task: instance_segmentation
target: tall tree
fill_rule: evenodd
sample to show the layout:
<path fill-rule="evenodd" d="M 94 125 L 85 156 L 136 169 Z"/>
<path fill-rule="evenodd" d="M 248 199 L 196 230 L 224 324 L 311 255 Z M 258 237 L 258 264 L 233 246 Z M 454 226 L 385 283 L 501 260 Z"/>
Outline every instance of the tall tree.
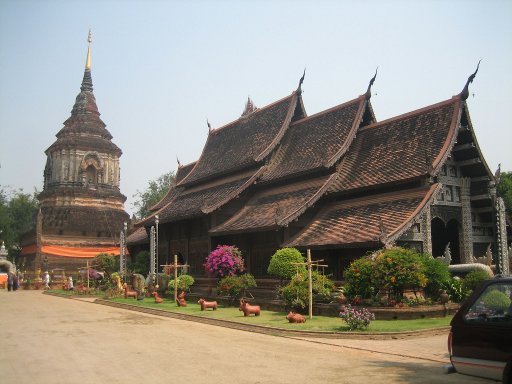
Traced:
<path fill-rule="evenodd" d="M 512 172 L 502 172 L 500 175 L 500 179 L 499 183 L 497 187 L 498 194 L 503 198 L 506 208 L 507 214 L 512 218 Z"/>
<path fill-rule="evenodd" d="M 132 196 L 138 199 L 133 204 L 133 208 L 135 208 L 135 217 L 139 220 L 145 217 L 149 214 L 149 209 L 163 198 L 168 191 L 175 183 L 175 171 L 170 172 L 162 175 L 155 180 L 149 181 L 147 189 L 143 192 L 139 191 Z"/>
<path fill-rule="evenodd" d="M 26 194 L 21 189 L 12 191 L 0 186 L 0 240 L 4 241 L 9 253 L 9 258 L 12 260 L 19 255 L 22 235 L 35 227 L 35 217 L 38 209 L 37 190 L 32 194 Z"/>

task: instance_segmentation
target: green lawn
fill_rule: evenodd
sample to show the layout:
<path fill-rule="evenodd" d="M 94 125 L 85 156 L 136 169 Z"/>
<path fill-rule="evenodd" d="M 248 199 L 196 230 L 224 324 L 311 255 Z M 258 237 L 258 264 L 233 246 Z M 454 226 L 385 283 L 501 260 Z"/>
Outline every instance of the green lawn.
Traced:
<path fill-rule="evenodd" d="M 220 305 L 217 311 L 209 310 L 201 311 L 198 304 L 189 302 L 187 307 L 179 307 L 172 301 L 166 300 L 161 304 L 155 304 L 153 300 L 147 298 L 142 301 L 137 301 L 133 299 L 116 298 L 111 300 L 115 302 L 124 303 L 191 315 L 258 325 L 277 328 L 331 332 L 339 332 L 348 331 L 348 328 L 340 318 L 323 316 L 314 316 L 312 320 L 307 318 L 305 324 L 290 324 L 286 319 L 286 313 L 263 310 L 260 317 L 244 317 L 243 313 L 234 307 L 227 307 Z M 366 332 L 398 332 L 420 330 L 449 326 L 452 316 L 442 318 L 428 318 L 413 320 L 376 320 L 372 322 Z"/>

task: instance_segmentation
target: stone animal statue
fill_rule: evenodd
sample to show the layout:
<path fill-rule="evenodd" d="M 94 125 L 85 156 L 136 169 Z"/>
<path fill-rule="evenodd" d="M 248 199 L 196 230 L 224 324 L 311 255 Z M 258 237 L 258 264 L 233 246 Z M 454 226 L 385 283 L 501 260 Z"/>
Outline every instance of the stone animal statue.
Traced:
<path fill-rule="evenodd" d="M 204 311 L 205 309 L 212 308 L 213 310 L 217 310 L 218 305 L 217 301 L 213 301 L 209 302 L 210 301 L 205 301 L 202 297 L 200 300 L 199 298 L 198 304 L 200 305 L 201 309 L 201 311 Z"/>
<path fill-rule="evenodd" d="M 299 313 L 289 312 L 289 313 L 286 317 L 287 320 L 291 323 L 305 323 L 306 321 L 305 317 Z"/>
<path fill-rule="evenodd" d="M 490 243 L 487 248 L 486 251 L 485 255 L 483 257 L 479 257 L 475 258 L 475 262 L 478 263 L 489 266 L 492 266 L 492 252 L 491 248 L 492 244 Z"/>
<path fill-rule="evenodd" d="M 155 303 L 159 304 L 163 303 L 163 298 L 159 296 L 158 297 L 158 293 L 159 292 L 156 291 L 152 292 L 152 294 L 153 298 L 154 296 Z"/>
<path fill-rule="evenodd" d="M 253 314 L 256 316 L 260 316 L 260 312 L 261 312 L 260 306 L 256 305 L 251 305 L 244 301 L 244 299 L 240 299 L 240 303 L 239 310 L 243 312 L 245 317 L 247 317 Z"/>
<path fill-rule="evenodd" d="M 451 256 L 451 252 L 449 247 L 450 245 L 450 243 L 448 243 L 445 248 L 444 255 L 439 257 L 436 257 L 437 260 L 439 260 L 448 265 L 450 265 L 452 260 Z"/>
<path fill-rule="evenodd" d="M 178 295 L 177 300 L 177 305 L 181 307 L 186 307 L 187 305 L 185 297 L 186 294 L 185 291 L 183 291 Z"/>
<path fill-rule="evenodd" d="M 129 289 L 127 284 L 126 283 L 123 285 L 124 291 L 124 296 L 125 298 L 132 297 L 136 299 L 138 298 L 138 294 L 137 291 Z"/>
<path fill-rule="evenodd" d="M 117 290 L 120 292 L 123 290 L 123 287 L 120 276 L 118 275 L 113 275 L 112 278 L 114 284 Z"/>

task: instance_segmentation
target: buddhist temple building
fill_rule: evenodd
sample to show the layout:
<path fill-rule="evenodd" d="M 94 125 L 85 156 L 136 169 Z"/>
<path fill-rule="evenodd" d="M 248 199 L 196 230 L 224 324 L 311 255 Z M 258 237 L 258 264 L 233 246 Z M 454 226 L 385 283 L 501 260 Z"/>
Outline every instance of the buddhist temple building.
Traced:
<path fill-rule="evenodd" d="M 507 241 L 503 200 L 496 193 L 496 177 L 488 167 L 478 145 L 467 106 L 468 88 L 476 75 L 477 70 L 469 78 L 461 93 L 440 102 L 378 122 L 371 104 L 372 79 L 365 93 L 330 109 L 308 116 L 302 99 L 302 78 L 297 89 L 287 96 L 264 107 L 256 108 L 250 98 L 242 115 L 227 125 L 210 130 L 204 149 L 196 162 L 178 168 L 176 183 L 162 200 L 152 208 L 152 214 L 135 225 L 140 227 L 132 239 L 140 244 L 157 216 L 159 220 L 158 265 L 167 264 L 175 253 L 190 266 L 189 274 L 204 276 L 203 263 L 208 253 L 220 244 L 235 245 L 242 251 L 248 271 L 258 278 L 267 277 L 267 267 L 274 252 L 281 247 L 295 247 L 302 251 L 311 249 L 314 259 L 323 259 L 328 266 L 325 272 L 339 280 L 350 261 L 376 249 L 398 245 L 436 256 L 450 255 L 452 264 L 469 263 L 490 250 L 498 272 L 508 270 Z"/>
<path fill-rule="evenodd" d="M 57 134 L 57 139 L 45 152 L 47 159 L 44 171 L 44 180 L 43 191 L 39 194 L 40 207 L 35 230 L 25 235 L 22 245 L 21 261 L 27 271 L 59 268 L 74 269 L 85 266 L 86 262 L 100 253 L 120 255 L 119 235 L 124 223 L 129 221 L 129 216 L 124 209 L 126 198 L 120 191 L 120 172 L 119 159 L 122 154 L 122 150 L 112 142 L 112 136 L 101 119 L 93 92 L 91 72 L 91 36 L 89 31 L 88 48 L 85 69 L 80 91 L 73 106 L 70 117 L 64 122 L 64 126 Z"/>

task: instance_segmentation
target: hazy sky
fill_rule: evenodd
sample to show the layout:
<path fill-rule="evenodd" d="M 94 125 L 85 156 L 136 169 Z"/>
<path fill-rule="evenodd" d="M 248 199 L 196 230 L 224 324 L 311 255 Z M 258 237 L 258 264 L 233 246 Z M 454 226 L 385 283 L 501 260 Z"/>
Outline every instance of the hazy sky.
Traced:
<path fill-rule="evenodd" d="M 249 95 L 259 108 L 288 95 L 296 88 L 303 69 L 307 67 L 303 98 L 307 113 L 311 115 L 363 94 L 378 65 L 379 73 L 373 89 L 372 104 L 379 121 L 448 99 L 460 92 L 479 59 L 483 59 L 477 76 L 470 88 L 469 110 L 479 144 L 492 172 L 501 162 L 503 170 L 512 171 L 512 120 L 509 112 L 512 106 L 512 1 L 138 1 L 17 1 L 0 0 L 0 185 L 32 191 L 34 187 L 41 191 L 46 157 L 44 152 L 56 139 L 55 135 L 69 116 L 81 83 L 86 58 L 88 29 L 92 28 L 92 73 L 95 95 L 102 119 L 123 152 L 121 159 L 121 192 L 128 197 L 126 208 L 131 214 L 134 194 L 145 189 L 149 181 L 177 168 L 176 157 L 184 164 L 194 161 L 199 157 L 207 137 L 207 117 L 214 128 L 239 118 Z"/>

